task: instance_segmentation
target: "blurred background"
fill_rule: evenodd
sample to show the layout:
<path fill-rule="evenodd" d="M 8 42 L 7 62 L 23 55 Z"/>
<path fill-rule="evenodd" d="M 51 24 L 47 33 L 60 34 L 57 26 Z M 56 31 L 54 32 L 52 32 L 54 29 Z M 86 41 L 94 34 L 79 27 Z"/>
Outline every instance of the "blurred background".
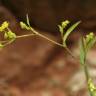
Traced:
<path fill-rule="evenodd" d="M 88 94 L 86 86 L 85 77 L 81 67 L 78 63 L 69 56 L 65 50 L 57 46 L 42 38 L 35 36 L 34 37 L 22 38 L 17 40 L 12 44 L 1 50 L 0 51 L 0 96 L 88 96 Z M 26 14 L 28 14 L 30 19 L 31 26 L 37 30 L 37 31 L 58 42 L 61 42 L 59 30 L 57 25 L 61 23 L 61 22 L 65 20 L 69 20 L 73 23 L 72 24 L 80 20 L 82 21 L 82 22 L 79 27 L 75 30 L 71 36 L 69 37 L 68 42 L 69 47 L 74 54 L 78 57 L 79 55 L 79 49 L 78 44 L 80 36 L 89 32 L 96 32 L 96 0 L 0 0 L 0 23 L 1 25 L 3 21 L 7 21 L 6 20 L 10 22 L 10 28 L 18 35 L 27 34 L 31 32 L 29 32 L 21 29 L 18 22 L 22 21 L 26 22 Z M 95 69 L 96 65 L 96 61 L 95 59 L 96 55 L 95 46 L 89 53 L 88 58 L 87 56 L 90 73 L 92 77 L 95 83 L 96 83 L 96 71 Z"/>

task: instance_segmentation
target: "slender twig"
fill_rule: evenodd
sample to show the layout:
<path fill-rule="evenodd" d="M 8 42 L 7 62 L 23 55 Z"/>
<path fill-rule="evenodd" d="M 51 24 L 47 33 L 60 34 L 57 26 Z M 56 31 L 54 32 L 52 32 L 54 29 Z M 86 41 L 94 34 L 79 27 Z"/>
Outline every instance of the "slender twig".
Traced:
<path fill-rule="evenodd" d="M 76 58 L 73 54 L 68 48 L 69 47 L 65 47 L 64 45 L 57 42 L 51 39 L 40 33 L 39 33 L 31 27 L 31 31 L 38 36 L 39 36 L 51 42 L 52 43 L 64 48 L 65 48 L 65 49 L 68 53 L 68 55 L 69 53 L 71 57 L 72 55 L 72 58 L 76 59 Z"/>
<path fill-rule="evenodd" d="M 18 36 L 16 36 L 16 39 L 21 38 L 27 37 L 35 35 L 36 34 L 31 33 L 33 34 L 29 34 Z"/>
<path fill-rule="evenodd" d="M 29 34 L 18 36 L 17 35 L 15 39 L 17 39 L 27 37 L 35 35 L 36 34 L 31 33 L 33 34 Z M 5 41 L 0 41 L 0 43 L 4 43 L 4 46 L 6 46 L 13 42 L 13 40 L 3 40 Z"/>
<path fill-rule="evenodd" d="M 40 33 L 35 30 L 31 27 L 31 31 L 38 36 L 39 36 L 53 43 L 54 44 L 58 45 L 59 46 L 63 47 L 63 45 L 51 39 Z"/>

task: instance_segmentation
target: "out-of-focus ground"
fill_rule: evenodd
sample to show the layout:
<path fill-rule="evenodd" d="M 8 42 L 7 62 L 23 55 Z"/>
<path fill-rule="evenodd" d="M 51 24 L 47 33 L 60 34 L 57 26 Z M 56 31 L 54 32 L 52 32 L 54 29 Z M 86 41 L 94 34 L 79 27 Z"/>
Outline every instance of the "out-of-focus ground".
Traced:
<path fill-rule="evenodd" d="M 74 60 L 64 49 L 59 47 L 44 39 L 36 36 L 33 37 L 23 38 L 16 40 L 13 44 L 9 45 L 0 51 L 0 96 L 88 96 L 88 92 L 87 92 L 85 76 L 83 72 L 82 68 L 79 63 Z M 36 30 L 50 38 L 58 42 L 60 42 L 61 41 L 57 26 L 63 20 L 68 19 L 72 21 L 72 23 L 81 19 L 82 23 L 79 28 L 76 29 L 70 37 L 68 41 L 68 45 L 69 47 L 76 56 L 79 57 L 79 49 L 78 45 L 80 36 L 89 32 L 90 31 L 96 31 L 96 13 L 95 9 L 96 1 L 86 0 L 32 0 L 1 0 L 0 9 L 0 23 L 1 23 L 6 20 L 10 22 L 10 28 L 18 35 L 25 34 L 29 34 L 30 32 L 23 30 L 20 29 L 19 25 L 19 21 L 21 20 L 25 21 L 26 13 L 28 13 L 30 18 L 31 24 Z M 96 59 L 95 61 L 96 55 L 96 48 L 94 47 L 89 53 L 87 58 L 87 62 L 89 67 L 90 73 L 94 81 L 95 84 L 96 82 Z"/>

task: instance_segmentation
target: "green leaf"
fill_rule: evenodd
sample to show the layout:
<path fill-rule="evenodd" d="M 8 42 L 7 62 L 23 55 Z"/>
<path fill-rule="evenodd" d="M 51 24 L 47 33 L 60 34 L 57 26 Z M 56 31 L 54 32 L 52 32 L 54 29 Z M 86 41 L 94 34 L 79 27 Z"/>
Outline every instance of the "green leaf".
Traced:
<path fill-rule="evenodd" d="M 80 47 L 80 63 L 83 65 L 85 63 L 86 53 L 84 43 L 84 39 L 83 37 L 80 41 L 79 45 Z"/>
<path fill-rule="evenodd" d="M 61 25 L 58 25 L 59 29 L 60 32 L 62 37 L 63 37 L 63 29 Z"/>
<path fill-rule="evenodd" d="M 80 21 L 79 21 L 74 24 L 69 28 L 68 29 L 65 34 L 63 38 L 63 45 L 66 46 L 66 40 L 70 34 L 80 23 Z"/>

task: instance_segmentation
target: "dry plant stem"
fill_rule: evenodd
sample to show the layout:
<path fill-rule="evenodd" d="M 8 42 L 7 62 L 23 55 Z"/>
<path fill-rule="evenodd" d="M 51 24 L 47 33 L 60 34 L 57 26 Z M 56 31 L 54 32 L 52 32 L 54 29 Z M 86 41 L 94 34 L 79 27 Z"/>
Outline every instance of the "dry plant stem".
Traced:
<path fill-rule="evenodd" d="M 53 43 L 54 44 L 59 45 L 57 46 L 65 47 L 63 45 L 47 37 L 34 30 L 35 29 L 31 28 L 31 31 L 38 36 L 39 36 Z"/>
<path fill-rule="evenodd" d="M 33 34 L 29 34 L 18 36 L 16 36 L 16 39 L 27 37 L 36 35 L 32 33 Z M 5 43 L 9 41 L 7 40 L 3 41 L 0 41 L 0 43 Z"/>
<path fill-rule="evenodd" d="M 18 36 L 17 35 L 16 39 L 21 38 L 32 36 L 36 35 L 32 33 L 33 34 L 29 34 Z"/>
<path fill-rule="evenodd" d="M 68 46 L 63 46 L 63 45 L 49 38 L 44 35 L 41 34 L 36 31 L 31 27 L 31 31 L 38 36 L 39 36 L 51 42 L 52 43 L 57 45 L 66 49 L 66 51 L 70 54 L 73 59 L 77 59 L 67 47 Z"/>
<path fill-rule="evenodd" d="M 69 49 L 68 47 L 64 47 L 69 54 L 72 58 L 79 61 L 77 57 L 73 55 L 73 54 Z"/>

